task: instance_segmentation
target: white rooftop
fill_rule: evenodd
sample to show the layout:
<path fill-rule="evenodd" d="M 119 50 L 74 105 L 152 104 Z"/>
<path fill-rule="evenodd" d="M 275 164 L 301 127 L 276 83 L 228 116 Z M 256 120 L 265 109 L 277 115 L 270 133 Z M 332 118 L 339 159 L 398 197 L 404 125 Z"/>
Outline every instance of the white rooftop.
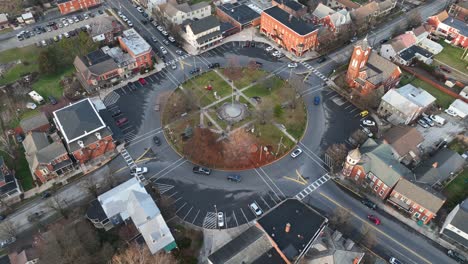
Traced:
<path fill-rule="evenodd" d="M 436 98 L 424 90 L 420 88 L 415 87 L 410 84 L 408 84 L 400 88 L 390 90 L 381 98 L 386 102 L 405 114 L 410 115 L 416 111 L 420 108 L 424 108 L 435 102 Z"/>
<path fill-rule="evenodd" d="M 22 14 L 22 18 L 25 20 L 34 18 L 33 17 L 33 14 L 30 12 Z"/>
<path fill-rule="evenodd" d="M 460 99 L 456 99 L 450 106 L 449 109 L 451 108 L 455 108 L 462 112 L 466 115 L 468 115 L 468 104 L 464 102 L 464 101 Z"/>
<path fill-rule="evenodd" d="M 122 38 L 122 40 L 130 51 L 136 56 L 137 56 L 146 52 L 151 51 L 151 46 L 137 33 L 135 29 L 132 28 L 127 30 L 123 31 Z"/>

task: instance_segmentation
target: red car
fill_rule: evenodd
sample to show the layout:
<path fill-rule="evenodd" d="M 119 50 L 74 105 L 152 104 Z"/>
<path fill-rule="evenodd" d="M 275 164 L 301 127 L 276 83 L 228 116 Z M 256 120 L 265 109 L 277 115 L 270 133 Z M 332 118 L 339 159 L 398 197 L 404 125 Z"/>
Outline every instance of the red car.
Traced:
<path fill-rule="evenodd" d="M 138 80 L 140 84 L 144 86 L 145 84 L 146 86 L 147 82 L 144 78 L 139 78 L 139 80 Z"/>
<path fill-rule="evenodd" d="M 128 119 L 126 118 L 122 118 L 118 120 L 117 119 L 116 124 L 117 126 L 121 126 L 127 122 L 128 122 Z"/>
<path fill-rule="evenodd" d="M 447 72 L 447 73 L 451 73 L 451 69 L 443 65 L 441 65 L 439 66 L 441 70 Z"/>
<path fill-rule="evenodd" d="M 367 218 L 375 224 L 378 225 L 382 224 L 381 223 L 380 219 L 376 216 L 372 215 L 368 215 Z"/>

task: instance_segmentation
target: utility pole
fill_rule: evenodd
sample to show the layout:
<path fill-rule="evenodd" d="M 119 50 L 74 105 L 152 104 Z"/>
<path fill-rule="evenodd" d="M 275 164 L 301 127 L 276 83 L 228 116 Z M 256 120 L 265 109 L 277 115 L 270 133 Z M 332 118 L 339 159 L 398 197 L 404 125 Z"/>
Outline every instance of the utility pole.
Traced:
<path fill-rule="evenodd" d="M 281 135 L 280 142 L 279 141 L 278 146 L 277 150 L 275 154 L 275 159 L 278 154 L 280 150 L 280 148 L 282 144 L 283 135 L 282 137 Z"/>

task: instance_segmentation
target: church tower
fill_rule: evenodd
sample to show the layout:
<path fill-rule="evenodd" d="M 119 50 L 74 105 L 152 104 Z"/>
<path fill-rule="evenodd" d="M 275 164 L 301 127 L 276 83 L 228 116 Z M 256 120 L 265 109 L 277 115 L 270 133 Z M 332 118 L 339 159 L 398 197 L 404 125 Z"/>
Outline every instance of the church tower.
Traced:
<path fill-rule="evenodd" d="M 350 87 L 354 87 L 354 81 L 359 75 L 360 70 L 365 66 L 367 62 L 371 52 L 371 48 L 369 45 L 366 36 L 366 38 L 356 44 L 354 47 L 353 53 L 352 53 L 350 62 L 349 63 L 347 72 L 346 76 L 346 80 L 348 84 Z"/>
<path fill-rule="evenodd" d="M 351 174 L 352 170 L 356 164 L 360 161 L 361 157 L 361 154 L 358 148 L 351 150 L 348 154 L 346 158 L 345 164 L 344 164 L 342 173 L 344 176 L 348 176 Z"/>

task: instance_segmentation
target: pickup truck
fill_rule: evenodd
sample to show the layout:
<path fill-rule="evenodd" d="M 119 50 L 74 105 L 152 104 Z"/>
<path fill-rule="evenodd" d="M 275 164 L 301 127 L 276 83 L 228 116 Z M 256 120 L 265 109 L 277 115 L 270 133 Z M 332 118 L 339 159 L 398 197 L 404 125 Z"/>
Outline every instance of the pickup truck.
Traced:
<path fill-rule="evenodd" d="M 446 122 L 446 120 L 438 115 L 430 115 L 429 118 L 434 121 L 434 122 L 440 126 L 443 126 Z"/>

